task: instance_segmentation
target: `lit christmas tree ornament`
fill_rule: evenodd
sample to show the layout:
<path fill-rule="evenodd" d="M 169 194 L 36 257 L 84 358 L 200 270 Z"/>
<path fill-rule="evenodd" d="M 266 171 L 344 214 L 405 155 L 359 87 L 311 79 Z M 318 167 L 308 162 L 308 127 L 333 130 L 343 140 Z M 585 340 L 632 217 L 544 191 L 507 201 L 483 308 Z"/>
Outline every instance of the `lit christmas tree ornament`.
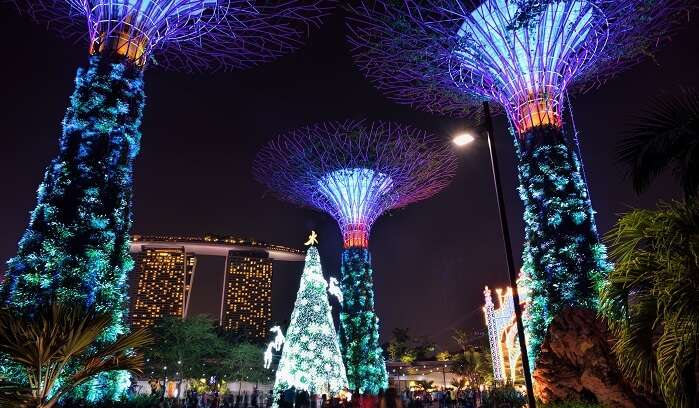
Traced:
<path fill-rule="evenodd" d="M 0 301 L 24 313 L 32 313 L 39 304 L 54 300 L 65 303 L 79 303 L 113 315 L 113 322 L 100 341 L 110 342 L 127 330 L 124 319 L 127 306 L 127 276 L 133 265 L 129 252 L 129 233 L 132 222 L 131 206 L 134 162 L 139 150 L 144 102 L 143 69 L 149 65 L 189 71 L 201 71 L 211 68 L 246 68 L 292 51 L 301 45 L 309 27 L 316 24 L 327 11 L 321 1 L 191 0 L 15 0 L 18 10 L 70 37 L 84 37 L 87 29 L 89 59 L 88 68 L 78 70 L 74 91 L 64 119 L 58 155 L 47 168 L 28 227 L 20 240 L 17 255 L 10 260 L 0 292 Z M 129 384 L 127 373 L 105 374 L 83 387 L 91 400 L 119 395 Z"/>
<path fill-rule="evenodd" d="M 280 360 L 276 372 L 273 395 L 277 397 L 279 393 L 293 387 L 298 391 L 305 390 L 312 394 L 325 394 L 332 396 L 347 388 L 348 384 L 339 343 L 332 317 L 328 296 L 328 285 L 323 276 L 319 254 L 316 247 L 309 243 L 300 284 Z"/>
<path fill-rule="evenodd" d="M 326 212 L 336 220 L 340 228 L 344 243 L 341 272 L 342 309 L 340 315 L 340 336 L 345 365 L 350 389 L 375 394 L 387 385 L 387 374 L 378 336 L 378 319 L 374 311 L 374 297 L 371 258 L 368 248 L 371 227 L 378 217 L 386 212 L 432 196 L 449 184 L 456 170 L 456 159 L 448 144 L 424 132 L 405 126 L 390 123 L 345 121 L 313 125 L 288 133 L 271 142 L 259 152 L 254 164 L 254 176 L 282 199 Z"/>
<path fill-rule="evenodd" d="M 526 239 L 523 258 L 530 301 L 526 325 L 530 358 L 533 363 L 551 319 L 565 306 L 596 308 L 598 292 L 609 269 L 605 248 L 600 242 L 577 145 L 577 134 L 564 132 L 564 110 L 569 92 L 588 89 L 602 84 L 616 73 L 652 53 L 676 26 L 677 19 L 692 1 L 686 0 L 568 0 L 399 1 L 363 1 L 350 15 L 351 34 L 349 38 L 357 65 L 390 99 L 432 112 L 460 117 L 476 115 L 483 100 L 495 101 L 505 112 L 512 126 L 519 163 L 519 192 L 525 207 L 524 215 Z"/>

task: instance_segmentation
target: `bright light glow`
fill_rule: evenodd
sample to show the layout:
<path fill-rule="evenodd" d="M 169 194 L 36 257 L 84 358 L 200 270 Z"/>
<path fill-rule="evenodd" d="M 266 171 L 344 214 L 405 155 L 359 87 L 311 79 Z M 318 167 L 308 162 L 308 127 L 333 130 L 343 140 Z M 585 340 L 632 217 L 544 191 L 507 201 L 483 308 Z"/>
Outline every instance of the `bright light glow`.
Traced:
<path fill-rule="evenodd" d="M 340 304 L 344 303 L 343 302 L 343 295 L 339 284 L 338 283 L 337 279 L 333 277 L 332 276 L 329 280 L 329 286 L 328 293 L 331 295 L 335 296 Z"/>
<path fill-rule="evenodd" d="M 206 33 L 225 15 L 222 11 L 215 11 L 219 4 L 218 0 L 99 0 L 92 2 L 70 0 L 76 9 L 82 9 L 88 19 L 88 27 L 90 31 L 92 53 L 112 51 L 143 65 L 151 49 L 160 42 L 166 40 L 175 40 L 180 41 L 193 39 Z"/>
<path fill-rule="evenodd" d="M 271 365 L 273 357 L 273 351 L 279 351 L 281 348 L 285 340 L 285 338 L 280 327 L 279 326 L 275 326 L 270 329 L 270 332 L 276 333 L 275 339 L 269 343 L 266 350 L 264 354 L 264 368 L 269 369 Z"/>
<path fill-rule="evenodd" d="M 323 276 L 319 255 L 316 247 L 311 246 L 308 250 L 305 265 L 286 336 L 286 340 L 275 376 L 274 395 L 293 387 L 298 391 L 305 390 L 312 394 L 322 394 L 335 395 L 347 386 L 347 379 L 341 351 L 330 308 L 327 291 L 327 283 Z"/>
<path fill-rule="evenodd" d="M 389 176 L 369 169 L 353 168 L 336 170 L 325 175 L 318 180 L 318 189 L 334 207 L 335 213 L 339 215 L 338 220 L 343 236 L 345 247 L 367 247 L 370 228 L 375 220 L 383 209 L 383 201 L 392 188 L 392 182 Z"/>
<path fill-rule="evenodd" d="M 484 290 L 485 306 L 483 307 L 490 345 L 494 377 L 495 381 L 509 381 L 514 382 L 516 378 L 516 370 L 521 361 L 521 354 L 518 337 L 518 333 L 514 306 L 512 289 L 508 287 L 504 293 L 500 288 L 496 289 L 498 302 L 497 309 L 493 303 L 491 290 L 486 286 Z M 521 282 L 522 274 L 518 280 L 520 300 L 524 310 L 528 300 L 528 295 Z"/>
<path fill-rule="evenodd" d="M 458 63 L 452 74 L 455 81 L 486 97 L 493 97 L 504 105 L 520 132 L 537 125 L 551 124 L 560 126 L 560 119 L 562 100 L 566 87 L 604 46 L 607 34 L 602 12 L 588 0 L 546 2 L 540 9 L 525 10 L 522 2 L 515 0 L 487 0 L 467 16 L 457 33 L 461 41 L 454 51 Z M 525 19 L 523 13 L 531 13 Z"/>
<path fill-rule="evenodd" d="M 453 137 L 452 141 L 455 145 L 460 147 L 470 143 L 474 141 L 475 140 L 474 136 L 470 133 L 466 132 L 458 134 L 454 137 Z"/>

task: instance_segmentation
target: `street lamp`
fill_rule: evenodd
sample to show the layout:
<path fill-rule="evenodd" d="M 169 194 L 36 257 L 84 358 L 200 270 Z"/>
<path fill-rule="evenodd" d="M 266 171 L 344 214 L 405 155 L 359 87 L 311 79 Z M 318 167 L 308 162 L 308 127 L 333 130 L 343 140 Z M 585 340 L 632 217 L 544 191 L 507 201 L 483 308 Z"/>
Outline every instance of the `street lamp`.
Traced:
<path fill-rule="evenodd" d="M 526 345 L 522 314 L 517 285 L 517 279 L 512 252 L 512 247 L 502 191 L 501 181 L 497 156 L 496 151 L 496 147 L 492 140 L 493 131 L 492 118 L 489 105 L 486 100 L 483 104 L 483 123 L 476 129 L 479 136 L 486 138 L 488 144 L 493 178 L 500 217 L 501 229 L 506 255 L 507 264 L 510 281 L 518 331 L 518 338 L 520 346 L 522 358 L 522 365 L 526 388 L 529 407 L 534 408 L 536 407 Z M 454 144 L 460 147 L 465 145 L 475 140 L 475 137 L 469 132 L 465 132 L 455 136 L 452 140 Z"/>

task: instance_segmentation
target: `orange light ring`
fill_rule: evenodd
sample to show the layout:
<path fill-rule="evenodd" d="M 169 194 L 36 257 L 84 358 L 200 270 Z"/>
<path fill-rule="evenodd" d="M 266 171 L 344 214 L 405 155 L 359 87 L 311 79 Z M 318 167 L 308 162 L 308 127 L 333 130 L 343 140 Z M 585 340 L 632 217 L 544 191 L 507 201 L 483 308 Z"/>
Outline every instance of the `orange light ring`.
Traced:
<path fill-rule="evenodd" d="M 341 227 L 342 231 L 344 245 L 344 249 L 353 247 L 368 248 L 369 238 L 369 226 L 362 224 L 349 224 Z"/>

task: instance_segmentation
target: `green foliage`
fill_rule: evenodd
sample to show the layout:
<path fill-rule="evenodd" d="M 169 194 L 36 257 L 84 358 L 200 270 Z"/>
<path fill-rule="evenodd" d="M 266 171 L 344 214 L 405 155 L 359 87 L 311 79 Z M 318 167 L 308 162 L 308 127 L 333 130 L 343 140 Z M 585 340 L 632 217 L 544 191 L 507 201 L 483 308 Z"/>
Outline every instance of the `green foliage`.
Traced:
<path fill-rule="evenodd" d="M 274 388 L 274 395 L 293 386 L 297 390 L 305 390 L 312 394 L 321 394 L 336 395 L 348 386 L 346 373 L 328 299 L 328 285 L 323 276 L 318 250 L 314 246 L 310 246 L 307 251 L 304 269 L 277 371 Z"/>
<path fill-rule="evenodd" d="M 634 189 L 638 193 L 645 192 L 654 179 L 669 167 L 679 182 L 686 198 L 696 197 L 699 190 L 699 93 L 692 89 L 661 98 L 656 98 L 651 105 L 638 119 L 633 128 L 626 132 L 625 137 L 618 145 L 617 154 L 619 161 L 626 165 L 632 180 Z"/>
<path fill-rule="evenodd" d="M 107 313 L 98 313 L 91 309 L 86 310 L 79 306 L 55 304 L 39 308 L 33 317 L 28 317 L 7 309 L 0 309 L 0 352 L 10 361 L 21 368 L 24 382 L 17 384 L 3 384 L 0 400 L 8 406 L 16 407 L 26 404 L 35 408 L 50 408 L 63 396 L 79 385 L 99 374 L 111 371 L 125 370 L 138 374 L 142 374 L 143 356 L 133 351 L 151 343 L 151 336 L 144 329 L 120 336 L 112 344 L 97 344 L 98 338 L 111 323 L 112 316 Z"/>
<path fill-rule="evenodd" d="M 385 389 L 389 383 L 382 351 L 379 345 L 378 319 L 374 311 L 374 299 L 370 253 L 367 248 L 353 247 L 343 250 L 341 271 L 342 279 L 343 306 L 340 315 L 340 337 L 347 377 L 350 389 L 377 394 L 380 389 Z"/>
<path fill-rule="evenodd" d="M 596 228 L 593 211 L 576 153 L 565 143 L 561 129 L 551 126 L 539 126 L 520 136 L 523 140 L 518 147 L 519 159 L 519 193 L 525 207 L 524 217 L 526 238 L 523 257 L 524 285 L 528 290 L 529 302 L 525 322 L 530 362 L 535 360 L 549 325 L 555 315 L 565 306 L 589 308 L 595 310 L 598 306 L 598 293 L 610 268 L 606 258 L 606 249 L 599 239 Z"/>
<path fill-rule="evenodd" d="M 487 407 L 500 407 L 502 403 L 511 408 L 521 408 L 526 406 L 527 402 L 526 397 L 511 385 L 507 385 L 505 386 L 492 389 L 483 397 L 482 406 Z"/>
<path fill-rule="evenodd" d="M 450 385 L 459 391 L 467 387 L 469 383 L 468 379 L 467 379 L 463 377 L 459 378 L 454 378 L 450 381 Z"/>
<path fill-rule="evenodd" d="M 417 360 L 426 360 L 432 358 L 431 354 L 435 351 L 435 344 L 424 337 L 411 337 L 409 328 L 394 328 L 393 332 L 393 336 L 387 347 L 388 357 L 394 361 L 400 361 L 409 364 Z"/>
<path fill-rule="evenodd" d="M 434 387 L 434 381 L 430 380 L 418 380 L 420 381 L 416 381 L 416 385 L 423 391 L 427 392 L 433 389 Z"/>
<path fill-rule="evenodd" d="M 125 322 L 127 299 L 127 276 L 133 265 L 129 250 L 129 235 L 132 222 L 131 204 L 133 163 L 138 152 L 141 135 L 139 131 L 144 103 L 142 72 L 128 63 L 114 62 L 100 56 L 92 56 L 87 70 L 80 69 L 75 79 L 75 89 L 64 119 L 58 154 L 48 167 L 38 191 L 36 208 L 32 211 L 28 226 L 19 242 L 17 254 L 8 263 L 6 277 L 0 290 L 0 302 L 24 313 L 31 313 L 53 300 L 67 304 L 78 304 L 111 314 L 111 321 L 99 340 L 109 344 L 128 331 Z M 114 373 L 109 375 L 96 377 L 89 386 L 93 391 L 90 397 L 117 396 L 128 386 L 128 375 Z"/>
<path fill-rule="evenodd" d="M 492 380 L 492 363 L 489 350 L 480 351 L 472 347 L 468 347 L 463 352 L 455 354 L 451 357 L 455 364 L 451 367 L 453 372 L 466 378 L 472 384 L 481 384 Z"/>
<path fill-rule="evenodd" d="M 144 352 L 147 360 L 146 373 L 157 378 L 162 378 L 166 366 L 169 375 L 173 376 L 177 372 L 184 373 L 185 376 L 193 376 L 200 377 L 206 373 L 206 360 L 217 360 L 227 348 L 227 344 L 215 333 L 215 322 L 206 316 L 201 315 L 185 319 L 170 316 L 159 320 L 152 329 L 155 340 L 154 345 Z"/>
<path fill-rule="evenodd" d="M 253 382 L 267 380 L 269 374 L 262 366 L 263 357 L 261 346 L 248 343 L 230 343 L 217 332 L 214 321 L 205 316 L 196 316 L 189 318 L 167 317 L 160 320 L 153 328 L 155 344 L 146 351 L 146 373 L 153 378 L 160 379 L 167 373 L 169 378 L 207 378 L 214 376 L 225 381 L 247 380 Z"/>
<path fill-rule="evenodd" d="M 622 216 L 606 238 L 612 249 L 611 254 L 616 264 L 615 270 L 610 274 L 601 296 L 603 314 L 609 319 L 610 326 L 617 339 L 614 348 L 622 373 L 636 385 L 660 392 L 669 408 L 694 408 L 697 386 L 695 372 L 699 331 L 699 205 L 695 202 L 662 204 L 657 210 L 634 210 Z"/>

